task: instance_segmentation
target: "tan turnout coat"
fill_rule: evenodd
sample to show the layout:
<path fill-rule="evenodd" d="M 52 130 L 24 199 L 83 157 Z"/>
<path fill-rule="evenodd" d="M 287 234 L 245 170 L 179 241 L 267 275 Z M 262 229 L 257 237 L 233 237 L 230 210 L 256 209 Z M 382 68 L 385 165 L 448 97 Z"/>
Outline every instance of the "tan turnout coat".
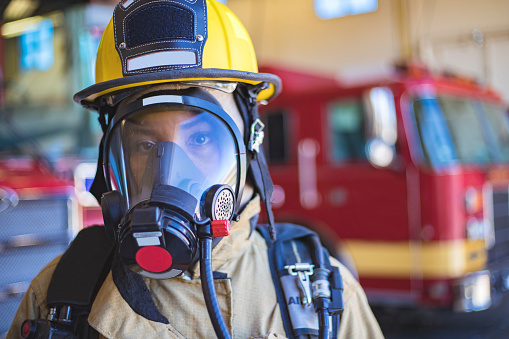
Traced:
<path fill-rule="evenodd" d="M 227 326 L 233 338 L 285 338 L 285 333 L 270 271 L 265 240 L 256 232 L 250 233 L 249 219 L 260 212 L 259 198 L 255 198 L 246 207 L 239 222 L 232 224 L 232 234 L 221 241 L 213 250 L 213 270 L 228 274 L 226 279 L 215 279 L 215 285 L 219 304 Z M 114 284 L 111 273 L 107 277 L 96 298 L 89 316 L 89 324 L 99 332 L 101 337 L 112 338 L 214 338 L 215 334 L 205 304 L 200 279 L 199 265 L 196 265 L 191 278 L 183 275 L 172 279 L 164 280 L 144 279 L 160 312 L 169 320 L 170 324 L 164 324 L 147 320 L 133 311 L 124 300 Z M 344 298 L 345 308 L 341 321 L 339 339 L 383 338 L 381 331 L 369 307 L 363 290 L 347 269 L 334 260 L 332 265 L 339 266 L 344 282 Z M 53 272 L 60 258 L 56 258 L 35 277 L 22 301 L 7 337 L 9 339 L 19 337 L 21 323 L 26 319 L 46 318 L 49 312 L 46 302 L 46 292 Z"/>

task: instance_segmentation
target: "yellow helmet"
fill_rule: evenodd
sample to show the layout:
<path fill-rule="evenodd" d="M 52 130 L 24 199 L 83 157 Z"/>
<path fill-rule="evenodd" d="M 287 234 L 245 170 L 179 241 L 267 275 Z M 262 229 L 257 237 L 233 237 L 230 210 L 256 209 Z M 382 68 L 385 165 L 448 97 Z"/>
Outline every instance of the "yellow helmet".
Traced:
<path fill-rule="evenodd" d="M 190 81 L 231 81 L 254 85 L 267 84 L 257 95 L 257 100 L 269 100 L 280 91 L 281 81 L 277 76 L 258 72 L 256 57 L 250 37 L 239 19 L 225 6 L 214 0 L 123 0 L 116 7 L 111 20 L 104 31 L 97 54 L 96 69 L 96 84 L 89 87 L 75 94 L 74 100 L 89 108 L 97 109 L 100 104 L 100 99 L 106 95 L 142 86 L 169 82 Z"/>

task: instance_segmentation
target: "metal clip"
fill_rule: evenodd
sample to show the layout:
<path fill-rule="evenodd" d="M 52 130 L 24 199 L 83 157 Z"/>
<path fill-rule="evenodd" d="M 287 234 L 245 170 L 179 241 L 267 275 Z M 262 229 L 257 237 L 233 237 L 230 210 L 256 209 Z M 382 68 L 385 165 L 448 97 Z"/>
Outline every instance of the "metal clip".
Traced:
<path fill-rule="evenodd" d="M 302 293 L 302 303 L 307 307 L 311 306 L 312 301 L 311 292 L 310 276 L 313 275 L 313 269 L 314 265 L 309 264 L 305 263 L 297 263 L 294 265 L 288 265 L 283 268 L 287 269 L 289 274 L 293 276 L 297 276 L 299 283 L 299 287 Z"/>
<path fill-rule="evenodd" d="M 259 147 L 262 143 L 264 138 L 264 134 L 263 130 L 265 126 L 260 119 L 256 119 L 251 126 L 251 131 L 248 149 L 255 152 L 259 153 Z"/>
<path fill-rule="evenodd" d="M 54 306 L 54 308 L 50 308 L 49 314 L 47 316 L 47 320 L 53 321 L 57 319 L 57 310 Z"/>

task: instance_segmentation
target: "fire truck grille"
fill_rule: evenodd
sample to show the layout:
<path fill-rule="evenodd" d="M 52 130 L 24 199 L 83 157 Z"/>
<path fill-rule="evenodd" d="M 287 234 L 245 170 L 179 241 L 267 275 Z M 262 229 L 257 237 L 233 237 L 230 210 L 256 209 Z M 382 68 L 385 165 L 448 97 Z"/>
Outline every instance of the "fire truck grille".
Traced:
<path fill-rule="evenodd" d="M 509 257 L 509 191 L 507 188 L 501 189 L 494 189 L 493 194 L 493 221 L 495 240 L 494 246 L 488 251 L 488 263 L 491 264 L 499 262 Z"/>
<path fill-rule="evenodd" d="M 72 205 L 69 197 L 50 198 L 29 200 L 20 200 L 15 207 L 11 206 L 4 210 L 0 211 L 0 266 L 2 270 L 0 277 L 0 338 L 8 329 L 23 295 L 30 282 L 43 267 L 66 249 L 70 240 L 70 234 L 69 229 L 71 217 Z"/>

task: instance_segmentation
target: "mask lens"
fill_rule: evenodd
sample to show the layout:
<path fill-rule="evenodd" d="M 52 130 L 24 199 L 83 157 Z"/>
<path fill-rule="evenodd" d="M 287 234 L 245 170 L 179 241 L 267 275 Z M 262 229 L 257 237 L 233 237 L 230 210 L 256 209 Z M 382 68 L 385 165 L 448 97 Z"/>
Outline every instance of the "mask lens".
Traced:
<path fill-rule="evenodd" d="M 129 207 L 150 198 L 153 187 L 158 184 L 174 186 L 191 194 L 199 201 L 205 190 L 214 184 L 227 184 L 232 187 L 236 188 L 238 154 L 234 139 L 228 127 L 215 115 L 204 111 L 183 107 L 177 109 L 157 108 L 140 111 L 129 116 L 115 126 L 111 134 L 109 149 L 109 163 L 110 181 L 113 188 L 119 190 L 126 198 Z"/>

